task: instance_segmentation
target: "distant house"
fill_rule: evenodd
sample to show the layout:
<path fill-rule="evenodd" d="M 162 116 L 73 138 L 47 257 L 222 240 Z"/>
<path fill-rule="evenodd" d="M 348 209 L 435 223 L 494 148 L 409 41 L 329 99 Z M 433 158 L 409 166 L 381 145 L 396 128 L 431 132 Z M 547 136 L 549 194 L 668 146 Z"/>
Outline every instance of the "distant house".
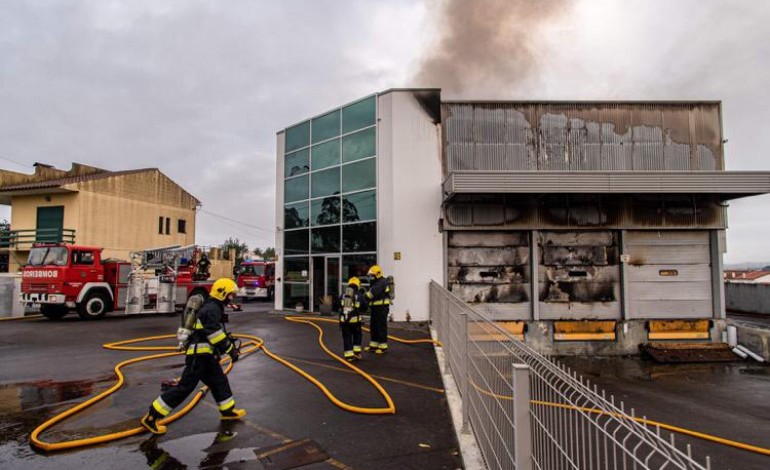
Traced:
<path fill-rule="evenodd" d="M 201 202 L 156 168 L 111 171 L 76 163 L 67 172 L 45 164 L 35 163 L 35 174 L 24 174 L 0 169 L 0 204 L 11 206 L 11 230 L 0 238 L 0 246 L 9 256 L 9 271 L 14 272 L 25 262 L 31 245 L 36 242 L 66 242 L 105 248 L 102 256 L 128 260 L 130 252 L 158 246 L 193 244 L 195 239 L 196 211 Z"/>
<path fill-rule="evenodd" d="M 752 283 L 765 284 L 770 284 L 770 270 L 726 270 L 724 274 L 725 281 L 730 282 Z"/>

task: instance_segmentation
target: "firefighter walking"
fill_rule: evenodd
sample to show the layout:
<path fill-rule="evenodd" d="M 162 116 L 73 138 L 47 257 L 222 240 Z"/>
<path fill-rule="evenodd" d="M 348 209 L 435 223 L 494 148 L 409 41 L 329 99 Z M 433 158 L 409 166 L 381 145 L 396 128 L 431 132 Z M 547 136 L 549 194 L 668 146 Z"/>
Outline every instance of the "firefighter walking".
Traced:
<path fill-rule="evenodd" d="M 388 350 L 387 335 L 387 324 L 391 299 L 391 282 L 389 278 L 385 278 L 380 265 L 374 265 L 369 269 L 368 274 L 374 278 L 366 295 L 371 311 L 370 342 L 366 350 L 378 354 L 385 354 Z"/>
<path fill-rule="evenodd" d="M 197 320 L 186 346 L 185 368 L 178 384 L 161 394 L 151 405 L 148 412 L 141 418 L 141 425 L 153 434 L 162 434 L 166 432 L 166 426 L 160 425 L 157 421 L 169 415 L 171 411 L 185 400 L 196 388 L 200 380 L 208 386 L 218 406 L 222 420 L 238 419 L 246 415 L 246 410 L 235 408 L 235 402 L 228 380 L 219 363 L 219 358 L 226 353 L 234 363 L 238 359 L 239 353 L 234 340 L 228 333 L 224 325 L 224 309 L 233 299 L 238 289 L 236 283 L 227 278 L 219 278 L 212 286 L 209 297 L 197 313 Z"/>
<path fill-rule="evenodd" d="M 361 291 L 361 281 L 356 277 L 351 277 L 348 282 L 348 286 L 341 298 L 341 303 L 342 307 L 339 320 L 340 330 L 341 328 L 344 350 L 343 355 L 345 360 L 349 362 L 362 359 L 361 353 L 362 351 L 362 313 L 367 309 L 367 302 L 365 296 Z"/>

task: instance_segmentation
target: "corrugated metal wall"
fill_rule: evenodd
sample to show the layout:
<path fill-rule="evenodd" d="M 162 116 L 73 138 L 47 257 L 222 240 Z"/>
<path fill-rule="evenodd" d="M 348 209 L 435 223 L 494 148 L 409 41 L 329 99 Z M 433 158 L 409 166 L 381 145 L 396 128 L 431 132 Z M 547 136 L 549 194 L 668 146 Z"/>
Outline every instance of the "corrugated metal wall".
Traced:
<path fill-rule="evenodd" d="M 525 319 L 531 317 L 531 305 L 530 301 L 531 283 L 529 232 L 523 231 L 489 232 L 466 232 L 456 231 L 448 234 L 447 265 L 448 288 L 465 301 L 475 304 L 495 318 L 516 319 Z"/>
<path fill-rule="evenodd" d="M 626 317 L 635 319 L 644 318 L 712 318 L 712 294 L 709 231 L 627 231 L 625 241 L 625 251 L 631 257 L 627 265 L 629 310 Z"/>
<path fill-rule="evenodd" d="M 719 103 L 588 103 L 444 102 L 442 106 L 444 144 L 443 161 L 444 176 L 455 170 L 497 170 L 504 171 L 527 170 L 681 170 L 698 171 L 723 170 L 724 166 Z"/>
<path fill-rule="evenodd" d="M 617 231 L 566 231 L 554 232 L 544 231 L 538 233 L 539 265 L 538 269 L 539 313 L 541 319 L 619 319 L 621 315 L 620 296 L 620 270 L 618 258 Z"/>

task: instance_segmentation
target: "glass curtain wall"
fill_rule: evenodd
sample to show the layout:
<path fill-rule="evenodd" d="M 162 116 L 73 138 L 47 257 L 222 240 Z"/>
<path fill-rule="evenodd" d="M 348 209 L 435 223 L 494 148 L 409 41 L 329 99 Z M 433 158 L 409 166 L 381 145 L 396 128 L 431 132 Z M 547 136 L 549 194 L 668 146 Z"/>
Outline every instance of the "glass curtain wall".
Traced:
<path fill-rule="evenodd" d="M 300 304 L 303 310 L 311 310 L 322 295 L 338 296 L 342 287 L 351 276 L 366 275 L 369 266 L 376 263 L 376 225 L 377 221 L 376 186 L 376 96 L 370 96 L 357 102 L 303 122 L 285 130 L 284 207 L 284 309 L 294 309 Z M 325 271 L 317 266 L 329 257 L 339 257 L 340 263 L 328 263 L 340 272 L 324 274 L 329 280 L 311 279 Z M 310 286 L 326 286 L 324 290 L 331 290 L 329 279 L 336 279 L 336 292 L 318 292 Z"/>

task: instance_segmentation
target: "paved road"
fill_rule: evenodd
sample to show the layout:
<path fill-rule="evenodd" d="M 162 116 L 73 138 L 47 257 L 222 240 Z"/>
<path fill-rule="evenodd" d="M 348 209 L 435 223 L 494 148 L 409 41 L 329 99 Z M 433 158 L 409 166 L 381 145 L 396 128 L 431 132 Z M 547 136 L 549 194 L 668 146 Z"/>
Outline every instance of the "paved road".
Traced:
<path fill-rule="evenodd" d="M 452 469 L 462 467 L 433 349 L 428 345 L 407 346 L 393 343 L 389 355 L 366 357 L 360 366 L 377 377 L 396 402 L 397 414 L 386 416 L 355 415 L 337 408 L 306 380 L 261 353 L 239 360 L 230 376 L 238 405 L 249 410 L 246 421 L 221 426 L 212 399 L 208 397 L 187 416 L 170 426 L 168 434 L 158 439 L 149 439 L 147 434 L 105 445 L 68 452 L 46 455 L 33 451 L 28 444 L 28 435 L 37 425 L 71 405 L 110 387 L 113 382 L 112 366 L 119 361 L 146 353 L 102 350 L 100 344 L 135 337 L 174 333 L 179 319 L 173 316 L 115 317 L 89 323 L 73 317 L 60 322 L 33 320 L 0 322 L 0 469 L 29 468 L 44 469 L 85 468 L 140 469 L 163 457 L 165 468 L 220 468 L 239 469 L 280 468 L 280 458 L 297 461 L 299 457 L 286 454 L 310 445 L 290 447 L 273 454 L 273 463 L 255 458 L 275 447 L 309 438 L 330 458 L 301 468 L 443 468 Z M 248 303 L 244 313 L 231 316 L 230 330 L 261 336 L 272 351 L 287 357 L 322 381 L 342 399 L 360 406 L 381 407 L 385 402 L 367 382 L 350 373 L 321 351 L 314 328 L 285 321 L 281 315 L 268 314 L 268 304 Z M 93 435 L 132 427 L 158 392 L 160 380 L 178 375 L 182 362 L 178 357 L 131 366 L 127 371 L 127 386 L 107 401 L 65 422 L 43 435 L 49 441 Z M 336 352 L 342 348 L 337 325 L 324 326 L 326 343 Z M 393 335 L 428 338 L 426 326 L 392 330 Z"/>

